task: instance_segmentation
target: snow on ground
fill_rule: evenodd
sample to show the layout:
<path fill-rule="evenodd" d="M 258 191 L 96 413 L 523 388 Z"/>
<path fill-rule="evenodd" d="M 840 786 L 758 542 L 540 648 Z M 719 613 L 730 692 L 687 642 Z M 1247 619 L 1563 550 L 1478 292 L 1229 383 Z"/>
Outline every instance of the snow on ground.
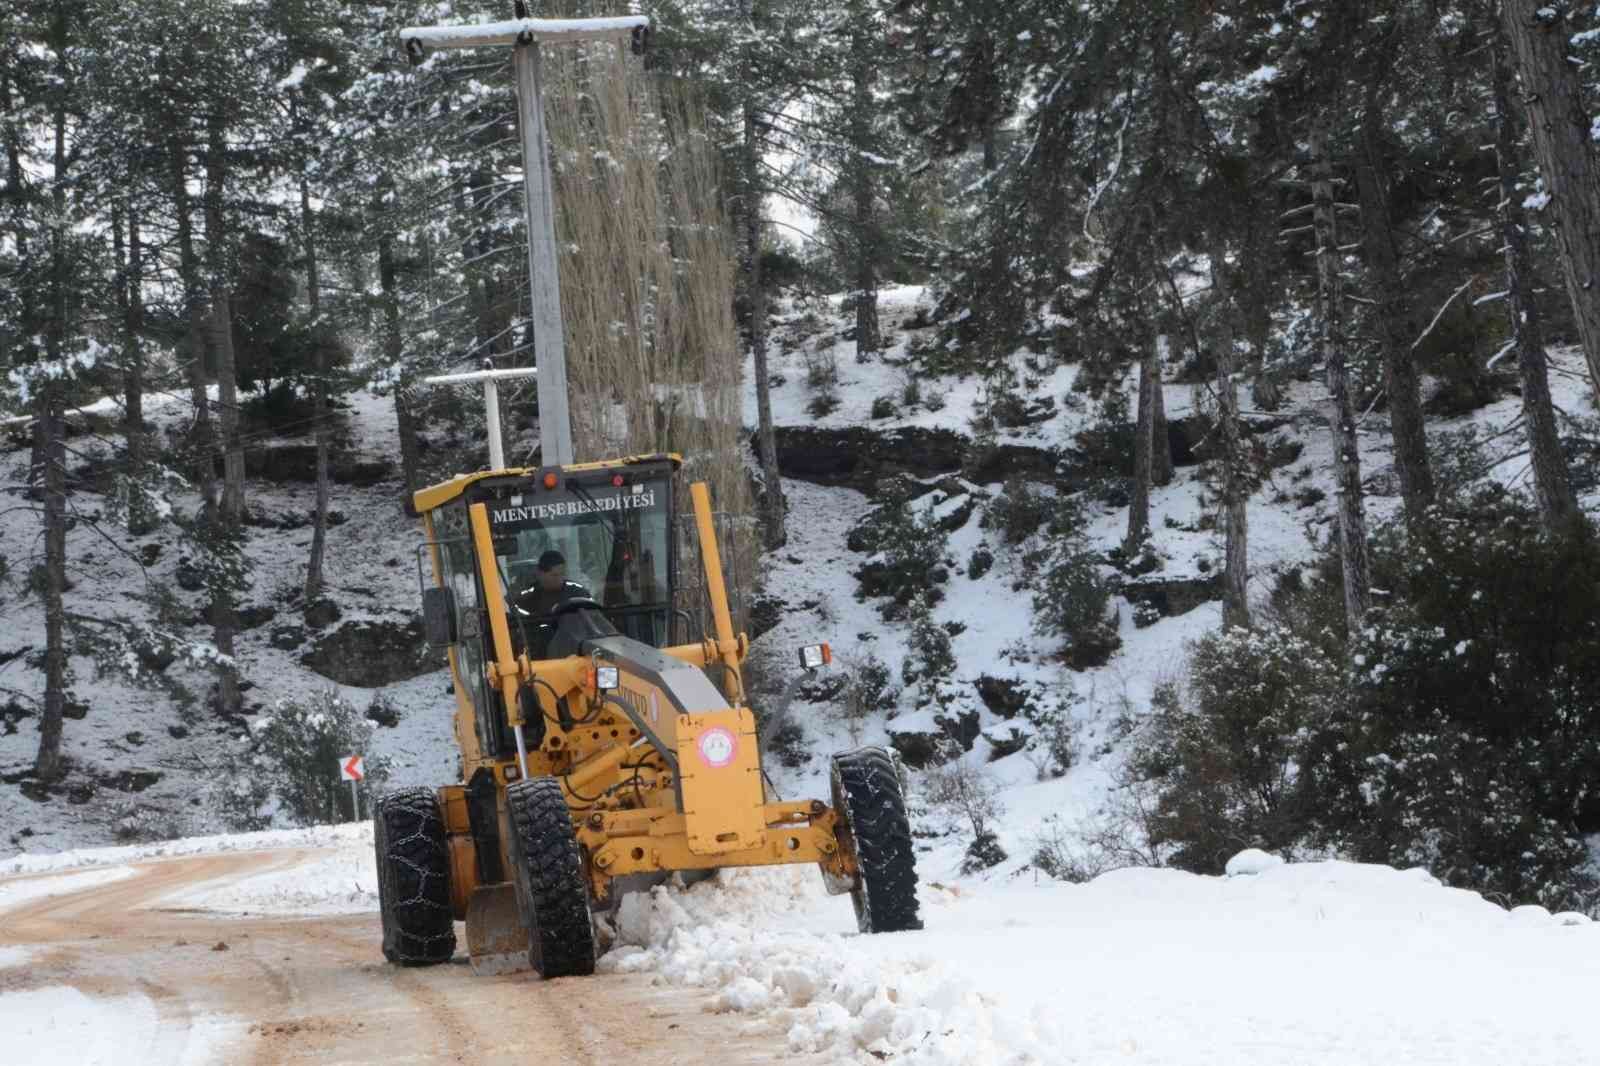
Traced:
<path fill-rule="evenodd" d="M 1538 909 L 1512 914 L 1472 893 L 1445 888 L 1424 872 L 1340 863 L 1259 864 L 1255 876 L 1205 877 L 1168 870 L 1124 869 L 1082 885 L 1017 880 L 1002 884 L 923 887 L 924 933 L 857 936 L 848 900 L 824 896 L 817 874 L 807 869 L 736 871 L 688 890 L 662 889 L 626 904 L 619 931 L 625 942 L 601 962 L 606 971 L 655 973 L 661 982 L 705 988 L 714 1009 L 748 1013 L 784 1027 L 791 1049 L 833 1049 L 858 1061 L 912 1064 L 1264 1064 L 1550 1064 L 1600 1061 L 1600 1036 L 1590 1014 L 1600 987 L 1600 928 L 1575 915 L 1570 926 Z"/>
<path fill-rule="evenodd" d="M 857 934 L 849 898 L 828 896 L 812 867 L 733 870 L 689 889 L 664 887 L 626 899 L 617 920 L 618 943 L 601 961 L 601 973 L 645 973 L 663 984 L 703 991 L 706 1010 L 738 1013 L 783 1033 L 787 1049 L 832 1054 L 840 1061 L 928 1066 L 1047 1066 L 1115 1062 L 1139 1066 L 1278 1066 L 1283 1063 L 1532 1066 L 1600 1061 L 1600 1033 L 1590 1015 L 1600 988 L 1600 924 L 1525 906 L 1509 912 L 1473 893 L 1443 887 L 1424 871 L 1340 863 L 1285 864 L 1262 852 L 1236 856 L 1233 876 L 1208 877 L 1161 869 L 1122 869 L 1078 885 L 1021 877 L 942 883 L 924 866 L 921 899 L 925 931 L 871 936 Z M 200 909 L 257 914 L 370 912 L 375 906 L 367 827 L 345 826 L 293 833 L 247 834 L 51 857 L 51 864 L 100 864 L 89 871 L 0 881 L 0 909 L 17 889 L 62 891 L 132 874 L 126 863 L 201 852 L 316 847 L 326 854 L 287 870 L 244 880 L 209 895 L 200 887 L 171 902 Z M 163 1048 L 150 1002 L 134 996 L 109 1011 L 68 989 L 50 988 L 5 996 L 5 1017 L 22 1020 L 33 1062 L 53 1061 L 70 1044 L 73 1062 L 204 1062 L 204 1044 Z M 0 969 L 25 963 L 24 953 L 0 948 Z"/>
<path fill-rule="evenodd" d="M 207 854 L 285 849 L 320 849 L 318 858 L 237 880 L 204 883 L 164 898 L 172 905 L 239 915 L 318 915 L 372 912 L 378 905 L 371 822 L 180 839 L 150 844 L 41 854 L 24 854 L 0 861 L 0 877 L 89 868 L 88 872 L 63 876 L 0 880 L 0 908 L 40 895 L 64 893 L 134 874 L 129 864 Z"/>
<path fill-rule="evenodd" d="M 342 832 L 325 834 L 324 838 L 337 844 L 312 861 L 269 871 L 245 879 L 206 883 L 167 898 L 170 904 L 224 914 L 298 916 L 372 913 L 378 908 L 378 888 L 370 823 L 338 828 Z"/>
<path fill-rule="evenodd" d="M 137 871 L 126 867 L 112 867 L 62 875 L 0 880 L 0 911 L 38 899 L 68 894 L 134 876 Z"/>

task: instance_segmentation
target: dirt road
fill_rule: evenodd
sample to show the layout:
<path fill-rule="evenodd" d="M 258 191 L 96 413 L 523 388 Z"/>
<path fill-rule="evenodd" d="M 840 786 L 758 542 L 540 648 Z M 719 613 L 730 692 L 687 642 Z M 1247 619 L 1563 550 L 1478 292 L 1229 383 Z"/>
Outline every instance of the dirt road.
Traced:
<path fill-rule="evenodd" d="M 138 994 L 153 1003 L 161 1018 L 146 1046 L 126 1048 L 121 1063 L 318 1063 L 523 1063 L 616 1066 L 618 1062 L 747 1064 L 823 1062 L 821 1058 L 787 1054 L 782 1032 L 762 1031 L 748 1019 L 706 1012 L 704 995 L 652 987 L 645 976 L 601 976 L 544 983 L 530 973 L 493 977 L 475 977 L 463 961 L 425 969 L 398 969 L 382 961 L 377 914 L 299 919 L 230 917 L 174 907 L 167 899 L 197 885 L 253 876 L 318 857 L 312 849 L 216 855 L 138 864 L 132 877 L 0 910 L 0 945 L 26 948 L 27 961 L 0 968 L 0 1003 L 6 994 L 63 985 L 100 1000 Z M 0 1046 L 0 1061 L 17 1061 Z"/>

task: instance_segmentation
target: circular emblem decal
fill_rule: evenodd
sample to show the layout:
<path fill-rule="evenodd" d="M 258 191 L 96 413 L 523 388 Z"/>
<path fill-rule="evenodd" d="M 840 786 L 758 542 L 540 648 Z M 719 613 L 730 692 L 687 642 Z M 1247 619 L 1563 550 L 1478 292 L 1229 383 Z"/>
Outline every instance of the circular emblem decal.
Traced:
<path fill-rule="evenodd" d="M 726 728 L 716 727 L 702 733 L 697 742 L 697 746 L 700 756 L 707 765 L 713 768 L 722 768 L 733 761 L 737 748 L 736 736 Z"/>

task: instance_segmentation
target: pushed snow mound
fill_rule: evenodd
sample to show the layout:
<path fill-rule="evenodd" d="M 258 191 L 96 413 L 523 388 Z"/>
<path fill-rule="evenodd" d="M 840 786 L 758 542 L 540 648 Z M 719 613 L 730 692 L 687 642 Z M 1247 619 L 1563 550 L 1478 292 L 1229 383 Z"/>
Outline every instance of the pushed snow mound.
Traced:
<path fill-rule="evenodd" d="M 1280 857 L 1259 849 L 1250 848 L 1240 852 L 1227 861 L 1224 872 L 1229 876 L 1255 875 L 1275 866 L 1284 865 L 1284 860 Z"/>
<path fill-rule="evenodd" d="M 1600 1033 L 1583 1020 L 1600 990 L 1600 937 L 1595 926 L 1565 927 L 1561 918 L 1520 909 L 1516 916 L 1473 893 L 1444 887 L 1424 871 L 1341 863 L 1289 864 L 1265 862 L 1250 877 L 1204 877 L 1170 870 L 1126 869 L 1079 886 L 1055 883 L 923 889 L 925 933 L 857 936 L 847 900 L 825 896 L 815 872 L 805 868 L 731 871 L 691 889 L 663 888 L 623 901 L 616 946 L 601 962 L 603 972 L 653 972 L 661 982 L 702 987 L 715 1010 L 742 1012 L 781 1029 L 791 1050 L 830 1051 L 855 1061 L 945 1065 L 1040 1063 L 1229 1064 L 1334 1063 L 1538 1064 L 1600 1060 Z"/>

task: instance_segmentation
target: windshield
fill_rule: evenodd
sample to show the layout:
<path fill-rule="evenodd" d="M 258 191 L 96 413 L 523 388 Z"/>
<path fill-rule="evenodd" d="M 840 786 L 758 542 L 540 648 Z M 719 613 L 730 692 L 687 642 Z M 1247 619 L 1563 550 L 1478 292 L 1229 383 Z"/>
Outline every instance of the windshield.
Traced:
<path fill-rule="evenodd" d="M 549 596 L 559 590 L 560 598 L 591 596 L 609 612 L 663 608 L 670 603 L 668 482 L 662 477 L 614 487 L 611 483 L 515 495 L 489 508 L 499 573 L 511 597 L 538 590 L 543 582 Z M 559 554 L 565 586 L 553 580 L 550 571 L 541 578 L 540 562 L 552 563 Z"/>

